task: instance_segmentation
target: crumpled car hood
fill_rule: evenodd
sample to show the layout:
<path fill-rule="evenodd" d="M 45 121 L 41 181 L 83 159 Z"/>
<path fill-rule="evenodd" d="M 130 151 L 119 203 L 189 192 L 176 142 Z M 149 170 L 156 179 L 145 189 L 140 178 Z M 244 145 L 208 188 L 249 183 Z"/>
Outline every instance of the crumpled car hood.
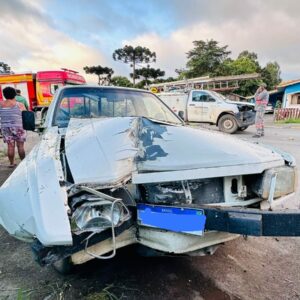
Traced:
<path fill-rule="evenodd" d="M 240 101 L 235 101 L 227 99 L 226 98 L 226 102 L 232 104 L 241 105 L 245 105 L 251 107 L 255 107 L 255 104 L 251 103 L 252 102 Z"/>
<path fill-rule="evenodd" d="M 212 168 L 236 167 L 240 165 L 246 172 L 250 172 L 244 166 L 251 166 L 256 168 L 256 173 L 260 173 L 266 168 L 285 164 L 282 157 L 276 152 L 259 146 L 221 133 L 181 126 L 172 126 L 161 123 L 153 122 L 145 118 L 135 118 L 94 119 L 82 120 L 75 119 L 70 122 L 66 135 L 66 155 L 75 183 L 96 183 L 106 185 L 112 185 L 125 178 L 129 178 L 134 173 L 136 179 L 139 174 L 158 172 L 162 176 L 168 172 L 180 171 L 176 180 L 181 180 L 180 175 L 182 171 Z"/>

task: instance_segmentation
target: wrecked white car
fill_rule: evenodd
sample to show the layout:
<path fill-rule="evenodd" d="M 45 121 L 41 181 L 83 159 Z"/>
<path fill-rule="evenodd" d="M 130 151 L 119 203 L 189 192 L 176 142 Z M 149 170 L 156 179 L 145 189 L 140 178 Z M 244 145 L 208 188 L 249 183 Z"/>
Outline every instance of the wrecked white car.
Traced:
<path fill-rule="evenodd" d="M 235 238 L 240 234 L 262 236 L 300 236 L 300 212 L 273 210 L 289 200 L 295 189 L 296 177 L 295 160 L 288 154 L 247 142 L 216 132 L 188 127 L 156 96 L 147 91 L 110 87 L 73 86 L 60 89 L 56 94 L 47 114 L 42 139 L 0 188 L 0 224 L 12 235 L 19 239 L 30 242 L 37 261 L 42 265 L 52 264 L 68 260 L 75 264 L 81 264 L 93 258 L 108 259 L 115 255 L 117 249 L 132 244 L 140 244 L 161 253 L 195 255 L 212 254 L 217 245 Z"/>

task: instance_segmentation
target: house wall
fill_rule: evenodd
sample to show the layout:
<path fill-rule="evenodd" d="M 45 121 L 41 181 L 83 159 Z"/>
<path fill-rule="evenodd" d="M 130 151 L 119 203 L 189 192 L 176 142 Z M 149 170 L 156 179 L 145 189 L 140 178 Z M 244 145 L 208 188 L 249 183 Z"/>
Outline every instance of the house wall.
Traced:
<path fill-rule="evenodd" d="M 295 100 L 299 95 L 300 97 L 300 83 L 298 83 L 293 85 L 292 85 L 285 88 L 285 90 L 283 98 L 283 108 L 300 108 L 300 104 L 293 104 L 299 102 Z"/>

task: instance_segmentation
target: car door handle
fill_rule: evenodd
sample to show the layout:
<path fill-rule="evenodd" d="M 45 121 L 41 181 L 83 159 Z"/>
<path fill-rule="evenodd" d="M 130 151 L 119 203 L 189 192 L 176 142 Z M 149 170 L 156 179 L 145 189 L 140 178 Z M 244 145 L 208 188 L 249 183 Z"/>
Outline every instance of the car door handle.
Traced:
<path fill-rule="evenodd" d="M 195 104 L 189 104 L 189 106 L 195 106 Z"/>

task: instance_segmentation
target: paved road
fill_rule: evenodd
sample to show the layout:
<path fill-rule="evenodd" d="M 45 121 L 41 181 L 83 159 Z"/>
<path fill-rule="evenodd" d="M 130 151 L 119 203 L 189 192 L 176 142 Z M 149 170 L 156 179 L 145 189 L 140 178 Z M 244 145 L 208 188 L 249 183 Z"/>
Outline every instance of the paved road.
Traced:
<path fill-rule="evenodd" d="M 33 299 L 109 299 L 109 292 L 121 299 L 269 299 L 300 299 L 300 238 L 249 238 L 245 240 L 241 238 L 221 246 L 214 255 L 209 257 L 145 258 L 138 257 L 132 254 L 130 249 L 119 252 L 118 258 L 108 262 L 93 261 L 80 268 L 74 275 L 65 277 L 59 275 L 49 267 L 41 268 L 34 262 L 28 245 L 11 238 L 4 230 L 0 229 L 0 299 L 16 299 L 17 295 L 28 295 Z M 300 126 L 274 126 L 269 121 L 265 136 L 261 141 L 276 146 L 293 154 L 300 165 Z M 254 128 L 250 128 L 246 131 L 235 136 L 238 138 L 252 139 Z M 0 168 L 0 181 L 4 180 L 9 171 L 5 166 L 2 158 Z M 31 147 L 36 142 L 37 138 L 31 135 L 27 147 Z"/>

